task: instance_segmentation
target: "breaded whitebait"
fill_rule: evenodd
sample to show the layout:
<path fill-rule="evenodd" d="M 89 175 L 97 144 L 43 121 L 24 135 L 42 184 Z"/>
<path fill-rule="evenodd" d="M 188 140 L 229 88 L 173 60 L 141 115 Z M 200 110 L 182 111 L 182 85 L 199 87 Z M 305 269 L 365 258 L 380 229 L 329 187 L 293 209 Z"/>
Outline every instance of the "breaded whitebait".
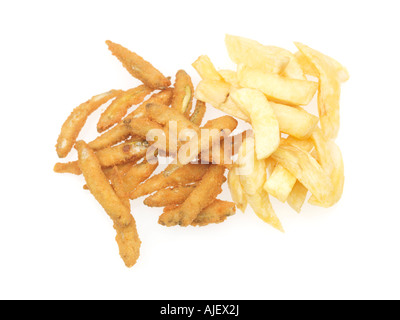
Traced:
<path fill-rule="evenodd" d="M 126 114 L 128 110 L 132 105 L 136 105 L 142 102 L 147 95 L 153 90 L 143 85 L 134 88 L 130 89 L 124 92 L 117 97 L 106 109 L 101 115 L 97 125 L 97 131 L 102 132 L 106 130 L 121 120 Z"/>
<path fill-rule="evenodd" d="M 204 175 L 207 171 L 210 165 L 202 164 L 188 164 L 180 168 L 175 171 L 168 176 L 166 176 L 162 173 L 155 175 L 147 180 L 141 184 L 130 194 L 130 198 L 133 199 L 149 194 L 164 188 L 169 187 L 175 186 L 184 185 L 201 180 Z"/>
<path fill-rule="evenodd" d="M 176 225 L 187 226 L 191 224 L 202 210 L 213 202 L 218 195 L 222 192 L 221 186 L 225 180 L 224 173 L 225 169 L 223 166 L 215 165 L 211 165 L 195 189 L 190 194 L 183 204 L 173 210 L 165 212 L 159 217 L 159 223 L 166 226 L 172 226 Z"/>
<path fill-rule="evenodd" d="M 169 79 L 167 78 L 158 70 L 150 63 L 135 53 L 127 49 L 120 45 L 107 40 L 106 43 L 109 49 L 115 57 L 116 56 L 130 74 L 141 81 L 148 87 L 152 89 L 164 89 L 170 86 L 171 83 Z"/>
<path fill-rule="evenodd" d="M 194 88 L 190 76 L 183 70 L 179 70 L 176 74 L 174 86 L 174 90 L 172 102 L 171 107 L 188 117 L 189 114 L 192 108 L 192 102 L 194 94 Z"/>
<path fill-rule="evenodd" d="M 122 90 L 112 90 L 105 93 L 97 95 L 93 97 L 84 103 L 75 108 L 67 119 L 64 123 L 61 129 L 61 132 L 58 138 L 56 146 L 56 150 L 59 157 L 62 158 L 66 157 L 72 148 L 77 138 L 89 115 L 97 109 L 106 102 L 122 93 Z"/>
<path fill-rule="evenodd" d="M 90 191 L 99 203 L 100 203 L 112 220 L 123 226 L 124 225 L 129 225 L 133 218 L 130 212 L 129 208 L 127 208 L 116 194 L 102 170 L 101 166 L 93 150 L 90 149 L 84 141 L 79 141 L 74 145 L 78 152 L 78 159 L 79 167 L 81 170 L 86 181 L 86 183 Z"/>

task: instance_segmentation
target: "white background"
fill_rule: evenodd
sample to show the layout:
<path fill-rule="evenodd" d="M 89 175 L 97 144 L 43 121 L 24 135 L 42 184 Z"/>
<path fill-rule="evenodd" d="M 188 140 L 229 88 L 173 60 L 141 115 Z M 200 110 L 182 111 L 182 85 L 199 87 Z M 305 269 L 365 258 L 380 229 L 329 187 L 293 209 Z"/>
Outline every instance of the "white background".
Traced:
<path fill-rule="evenodd" d="M 0 8 L 1 168 L 0 237 L 0 299 L 47 299 L 400 299 L 399 162 L 399 49 L 398 32 L 400 25 L 395 1 L 204 1 L 1 1 Z M 337 141 L 343 152 L 346 168 L 346 184 L 342 200 L 334 208 L 324 209 L 305 205 L 300 216 L 278 200 L 273 203 L 286 231 L 283 235 L 258 219 L 249 208 L 244 215 L 239 212 L 222 224 L 198 228 L 166 228 L 156 224 L 161 210 L 144 207 L 142 199 L 131 202 L 142 242 L 140 259 L 132 269 L 126 268 L 119 256 L 111 221 L 93 197 L 81 187 L 84 183 L 82 176 L 54 174 L 52 170 L 57 158 L 54 146 L 62 123 L 74 107 L 94 95 L 112 89 L 127 89 L 138 84 L 109 52 L 104 42 L 108 39 L 122 44 L 149 60 L 165 74 L 173 76 L 180 67 L 188 71 L 196 84 L 199 78 L 190 64 L 201 54 L 208 54 L 219 69 L 233 67 L 224 48 L 224 33 L 249 37 L 264 43 L 296 50 L 291 41 L 300 41 L 336 58 L 348 68 L 352 78 L 343 85 L 341 101 L 342 130 Z M 90 118 L 80 137 L 90 141 L 95 135 L 96 118 L 104 108 Z M 213 117 L 219 114 L 210 107 L 206 117 Z M 226 189 L 220 198 L 230 199 Z M 74 150 L 67 160 L 76 159 Z"/>

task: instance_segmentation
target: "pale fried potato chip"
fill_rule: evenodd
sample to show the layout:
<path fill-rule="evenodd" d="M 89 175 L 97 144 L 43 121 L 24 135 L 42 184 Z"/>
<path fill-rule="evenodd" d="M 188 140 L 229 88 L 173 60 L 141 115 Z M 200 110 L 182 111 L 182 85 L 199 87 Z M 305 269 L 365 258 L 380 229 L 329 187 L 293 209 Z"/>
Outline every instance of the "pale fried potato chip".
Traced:
<path fill-rule="evenodd" d="M 319 122 L 319 118 L 307 112 L 300 107 L 294 107 L 281 104 L 275 103 L 271 101 L 269 104 L 273 109 L 279 123 L 279 127 L 280 131 L 284 133 L 299 139 L 304 139 L 309 138 Z"/>
<path fill-rule="evenodd" d="M 340 109 L 339 105 L 340 95 L 340 77 L 336 65 L 330 58 L 311 48 L 303 44 L 295 42 L 295 44 L 300 51 L 306 56 L 311 64 L 318 70 L 319 76 L 318 104 L 318 108 L 322 130 L 323 130 L 325 137 L 329 139 L 336 138 L 339 130 L 340 122 Z"/>
<path fill-rule="evenodd" d="M 302 52 L 298 51 L 295 54 L 296 59 L 298 63 L 301 67 L 304 73 L 306 74 L 314 77 L 317 78 L 319 77 L 319 73 L 317 69 L 310 63 L 308 59 Z"/>
<path fill-rule="evenodd" d="M 292 207 L 296 212 L 300 213 L 303 205 L 306 199 L 308 192 L 307 188 L 302 185 L 299 181 L 296 181 L 296 182 L 291 191 L 287 199 L 287 202 L 291 208 Z"/>
<path fill-rule="evenodd" d="M 230 91 L 231 86 L 224 81 L 216 80 L 210 80 L 206 79 L 199 82 L 197 86 L 195 91 L 195 95 L 196 99 L 203 101 L 210 104 L 216 108 L 226 101 Z"/>
<path fill-rule="evenodd" d="M 302 183 L 319 201 L 324 202 L 328 200 L 332 191 L 333 186 L 330 178 L 313 157 L 309 153 L 290 145 L 283 144 L 272 154 L 272 158 L 279 162 L 284 167 Z"/>
<path fill-rule="evenodd" d="M 223 70 L 219 70 L 218 72 L 226 83 L 227 83 L 234 87 L 239 88 L 240 86 L 237 75 L 236 71 L 225 69 L 221 69 Z"/>
<path fill-rule="evenodd" d="M 214 106 L 216 108 L 234 117 L 236 117 L 247 122 L 250 122 L 250 118 L 239 108 L 232 98 L 232 94 L 229 94 L 227 98 L 222 104 Z M 231 92 L 233 92 L 231 87 L 230 93 Z"/>
<path fill-rule="evenodd" d="M 265 46 L 267 53 L 268 51 L 271 55 L 275 55 L 281 57 L 285 57 L 289 59 L 289 61 L 287 65 L 281 73 L 284 76 L 293 79 L 306 80 L 303 70 L 296 58 L 295 55 L 288 50 L 279 47 L 273 46 Z"/>
<path fill-rule="evenodd" d="M 295 176 L 294 176 L 286 169 L 278 163 L 275 167 L 270 177 L 269 177 L 264 185 L 264 189 L 270 194 L 282 202 L 286 201 L 294 186 L 297 180 Z"/>
<path fill-rule="evenodd" d="M 247 201 L 245 193 L 242 187 L 240 182 L 240 178 L 236 172 L 236 168 L 232 168 L 228 173 L 228 184 L 231 196 L 237 207 L 244 213 L 246 209 L 247 205 Z"/>
<path fill-rule="evenodd" d="M 281 223 L 275 213 L 269 200 L 269 197 L 263 188 L 263 186 L 266 180 L 266 160 L 257 160 L 255 155 L 254 146 L 254 137 L 249 137 L 244 140 L 239 150 L 237 163 L 239 167 L 237 172 L 239 176 L 240 182 L 245 193 L 248 202 L 258 217 L 275 228 L 283 232 L 283 229 Z"/>
<path fill-rule="evenodd" d="M 340 150 L 333 140 L 326 141 L 321 131 L 322 130 L 317 130 L 313 133 L 312 138 L 314 142 L 316 152 L 318 157 L 318 161 L 323 169 L 328 175 L 332 181 L 333 187 L 332 191 L 329 197 L 326 201 L 318 201 L 315 196 L 312 196 L 308 202 L 312 204 L 324 207 L 330 207 L 337 203 L 340 199 L 342 195 L 343 191 L 344 183 L 344 167 L 342 155 Z"/>
<path fill-rule="evenodd" d="M 299 51 L 295 53 L 296 60 L 302 68 L 304 72 L 305 73 L 309 75 L 313 76 L 317 78 L 319 77 L 319 72 L 304 54 L 300 51 Z M 331 57 L 325 55 L 321 53 L 320 54 L 324 56 L 324 58 L 330 61 L 335 68 L 337 73 L 338 78 L 341 83 L 348 81 L 350 77 L 347 69 L 337 61 Z"/>
<path fill-rule="evenodd" d="M 241 87 L 257 89 L 263 92 L 271 100 L 285 104 L 294 105 L 307 105 L 312 99 L 318 88 L 318 84 L 315 82 L 305 80 L 291 79 L 272 73 L 263 72 L 257 69 L 246 67 L 239 67 L 238 72 L 238 76 Z"/>
<path fill-rule="evenodd" d="M 222 77 L 217 71 L 210 59 L 207 55 L 201 55 L 192 65 L 199 74 L 202 79 L 205 80 L 222 81 L 223 79 Z"/>
<path fill-rule="evenodd" d="M 280 141 L 279 123 L 274 111 L 266 98 L 262 92 L 254 89 L 241 88 L 232 93 L 232 98 L 241 109 L 245 113 L 249 116 L 253 128 L 255 139 L 255 151 L 259 160 L 267 158 L 278 148 Z"/>
<path fill-rule="evenodd" d="M 291 59 L 282 55 L 277 55 L 272 53 L 263 45 L 256 41 L 241 37 L 230 35 L 226 35 L 225 42 L 226 47 L 231 60 L 237 64 L 244 64 L 249 67 L 258 69 L 262 71 L 274 73 L 281 73 L 285 69 Z"/>

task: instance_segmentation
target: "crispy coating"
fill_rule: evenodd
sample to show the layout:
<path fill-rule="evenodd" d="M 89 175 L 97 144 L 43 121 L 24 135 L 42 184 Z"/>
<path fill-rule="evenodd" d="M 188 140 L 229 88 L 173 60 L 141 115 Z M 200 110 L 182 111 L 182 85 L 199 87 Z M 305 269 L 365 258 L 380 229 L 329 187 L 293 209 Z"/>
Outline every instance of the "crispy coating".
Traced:
<path fill-rule="evenodd" d="M 111 146 L 124 140 L 131 135 L 131 129 L 124 124 L 130 122 L 134 119 L 146 116 L 146 109 L 145 105 L 148 103 L 153 102 L 169 105 L 171 103 L 173 92 L 173 88 L 168 88 L 161 91 L 153 94 L 148 100 L 144 102 L 138 107 L 130 113 L 121 121 L 115 126 L 106 131 L 99 136 L 88 144 L 93 150 L 97 150 L 105 148 Z"/>
<path fill-rule="evenodd" d="M 126 192 L 123 180 L 123 174 L 118 168 L 118 166 L 114 166 L 111 171 L 109 177 L 108 177 L 115 192 L 120 199 L 123 204 L 130 209 L 130 200 L 127 192 Z"/>
<path fill-rule="evenodd" d="M 145 156 L 148 147 L 148 143 L 142 139 L 130 139 L 125 142 L 115 146 L 102 149 L 97 151 L 96 154 L 102 167 L 114 166 L 115 165 L 127 162 L 132 160 L 139 159 Z"/>
<path fill-rule="evenodd" d="M 189 75 L 183 70 L 179 70 L 176 74 L 174 86 L 174 92 L 171 107 L 188 117 L 189 114 L 192 108 L 192 102 L 194 93 L 194 89 L 193 84 Z"/>
<path fill-rule="evenodd" d="M 202 100 L 197 100 L 196 103 L 195 108 L 193 112 L 190 117 L 190 121 L 198 126 L 200 126 L 204 117 L 206 110 L 206 106 L 205 102 L 201 101 Z"/>
<path fill-rule="evenodd" d="M 248 130 L 234 136 L 225 137 L 224 136 L 220 142 L 219 148 L 217 148 L 217 144 L 212 145 L 209 150 L 203 150 L 200 154 L 200 159 L 202 163 L 210 163 L 222 165 L 229 169 L 233 168 L 233 161 L 232 157 L 237 153 L 242 142 L 245 138 L 253 133 L 249 130 Z"/>
<path fill-rule="evenodd" d="M 112 90 L 105 93 L 97 95 L 85 102 L 80 105 L 73 110 L 62 126 L 60 134 L 57 141 L 56 148 L 57 153 L 60 158 L 66 157 L 72 148 L 77 138 L 89 115 L 97 109 L 106 102 L 122 93 L 122 90 Z"/>
<path fill-rule="evenodd" d="M 178 135 L 182 130 L 187 129 L 191 129 L 199 133 L 199 127 L 186 118 L 183 114 L 176 110 L 164 105 L 155 103 L 148 103 L 146 106 L 146 111 L 149 118 L 164 126 L 168 124 L 171 120 L 176 122 Z"/>
<path fill-rule="evenodd" d="M 113 189 L 101 168 L 100 162 L 98 160 L 94 151 L 90 149 L 84 141 L 79 141 L 74 145 L 78 152 L 78 162 L 81 170 L 86 181 L 86 183 L 90 191 L 99 203 L 100 203 L 112 220 L 122 225 L 129 225 L 133 218 L 130 213 L 130 211 L 122 202 Z"/>
<path fill-rule="evenodd" d="M 77 175 L 79 175 L 82 173 L 80 169 L 77 161 L 71 161 L 73 162 L 61 163 L 56 163 L 53 170 L 57 173 L 69 173 Z"/>
<path fill-rule="evenodd" d="M 224 173 L 225 169 L 223 166 L 215 165 L 210 165 L 210 166 L 206 173 L 196 187 L 190 194 L 183 204 L 172 210 L 163 213 L 159 219 L 159 223 L 166 226 L 173 226 L 178 224 L 182 226 L 187 226 L 191 224 L 202 210 L 213 202 L 217 196 L 222 192 L 221 186 L 225 180 Z"/>
<path fill-rule="evenodd" d="M 147 180 L 141 184 L 130 194 L 130 198 L 133 199 L 149 194 L 164 188 L 182 185 L 184 185 L 201 180 L 204 175 L 207 171 L 210 165 L 188 164 L 176 170 L 168 176 L 166 176 L 162 173 L 155 175 Z"/>
<path fill-rule="evenodd" d="M 128 170 L 123 178 L 123 182 L 125 191 L 128 195 L 141 183 L 150 177 L 155 170 L 158 166 L 158 160 L 154 163 L 150 163 L 146 161 L 142 161 L 144 162 L 137 164 L 133 166 Z"/>
<path fill-rule="evenodd" d="M 132 135 L 135 135 L 140 137 L 145 138 L 150 130 L 159 130 L 163 131 L 163 127 L 156 122 L 153 121 L 147 118 L 138 118 L 136 119 L 132 119 L 125 121 L 124 119 L 124 123 L 130 130 Z"/>
<path fill-rule="evenodd" d="M 209 121 L 200 129 L 207 129 L 209 134 L 200 134 L 196 137 L 193 138 L 188 142 L 182 146 L 184 148 L 179 150 L 178 161 L 178 165 L 184 165 L 190 162 L 196 158 L 198 154 L 205 151 L 209 152 L 210 148 L 216 143 L 217 143 L 236 128 L 238 123 L 237 120 L 229 116 L 223 116 Z M 190 154 L 186 153 L 190 150 L 198 150 Z"/>
<path fill-rule="evenodd" d="M 164 89 L 170 86 L 171 83 L 169 79 L 167 78 L 158 70 L 150 63 L 135 53 L 127 49 L 120 45 L 107 40 L 106 43 L 109 49 L 115 57 L 116 56 L 130 74 L 141 81 L 148 87 L 154 89 Z"/>
<path fill-rule="evenodd" d="M 204 226 L 213 223 L 220 223 L 226 220 L 226 218 L 235 214 L 236 212 L 236 208 L 234 203 L 217 199 L 201 211 L 194 221 L 190 224 L 193 226 Z"/>
<path fill-rule="evenodd" d="M 132 105 L 136 105 L 142 102 L 147 95 L 153 90 L 143 85 L 140 86 L 130 89 L 124 92 L 117 97 L 106 109 L 101 115 L 97 125 L 97 131 L 102 132 L 106 130 L 121 120 L 126 114 L 128 110 Z"/>
<path fill-rule="evenodd" d="M 186 185 L 182 186 L 178 186 L 170 188 L 166 188 L 162 189 L 151 195 L 144 200 L 144 204 L 150 207 L 163 207 L 182 204 L 194 189 L 197 185 L 196 183 L 194 184 Z"/>
<path fill-rule="evenodd" d="M 141 242 L 137 230 L 136 223 L 133 218 L 129 225 L 125 226 L 119 224 L 114 222 L 114 228 L 117 234 L 115 238 L 119 248 L 119 253 L 125 264 L 129 268 L 133 266 L 136 262 L 140 255 L 140 250 Z"/>

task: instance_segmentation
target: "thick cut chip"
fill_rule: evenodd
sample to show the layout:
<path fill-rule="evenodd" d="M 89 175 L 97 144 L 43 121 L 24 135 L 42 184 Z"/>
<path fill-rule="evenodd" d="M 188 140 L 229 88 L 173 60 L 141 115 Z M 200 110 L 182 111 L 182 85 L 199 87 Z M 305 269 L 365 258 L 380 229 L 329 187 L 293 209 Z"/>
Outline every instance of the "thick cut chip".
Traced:
<path fill-rule="evenodd" d="M 126 91 L 117 97 L 106 109 L 102 114 L 97 125 L 98 132 L 102 132 L 106 130 L 122 119 L 126 114 L 129 108 L 133 105 L 141 103 L 147 95 L 151 93 L 151 89 L 143 85 L 133 88 Z"/>
<path fill-rule="evenodd" d="M 225 102 L 230 92 L 231 86 L 225 82 L 216 80 L 207 80 L 209 79 L 200 81 L 195 90 L 195 95 L 196 99 L 203 101 L 210 104 L 216 108 L 220 105 Z"/>
<path fill-rule="evenodd" d="M 308 59 L 304 54 L 299 51 L 298 50 L 295 54 L 296 59 L 298 63 L 301 67 L 304 73 L 306 74 L 314 77 L 317 78 L 319 77 L 319 73 L 317 69 L 310 63 Z"/>
<path fill-rule="evenodd" d="M 258 90 L 244 88 L 235 91 L 232 95 L 233 99 L 242 110 L 245 113 L 249 116 L 253 128 L 255 139 L 255 151 L 259 160 L 267 158 L 278 148 L 280 141 L 280 133 L 278 120 L 273 109 L 262 92 Z"/>
<path fill-rule="evenodd" d="M 304 185 L 319 201 L 324 202 L 328 200 L 333 188 L 330 178 L 324 171 L 315 159 L 310 154 L 305 151 L 290 145 L 283 144 L 272 154 L 272 158 L 282 165 Z"/>
<path fill-rule="evenodd" d="M 141 81 L 148 87 L 152 89 L 163 89 L 167 88 L 171 84 L 170 80 L 166 77 L 150 63 L 135 53 L 118 44 L 112 42 L 107 39 L 106 43 L 109 49 L 115 57 L 116 56 L 130 74 Z"/>
<path fill-rule="evenodd" d="M 295 53 L 295 56 L 299 64 L 302 68 L 304 72 L 305 73 L 314 77 L 318 78 L 319 76 L 319 71 L 315 67 L 304 54 L 300 51 L 299 51 Z M 341 83 L 346 82 L 350 77 L 347 69 L 337 61 L 331 57 L 325 55 L 321 53 L 320 53 L 325 59 L 330 60 L 330 63 L 335 66 L 338 78 Z"/>
<path fill-rule="evenodd" d="M 227 98 L 222 104 L 218 105 L 214 105 L 212 106 L 232 116 L 238 118 L 247 122 L 250 122 L 248 115 L 243 112 L 236 104 L 233 99 L 231 93 L 230 93 Z M 231 87 L 231 92 L 233 92 L 232 88 Z"/>
<path fill-rule="evenodd" d="M 279 164 L 277 164 L 274 169 L 270 177 L 269 177 L 264 185 L 264 189 L 270 194 L 282 202 L 286 201 L 294 186 L 297 180 L 289 171 Z"/>
<path fill-rule="evenodd" d="M 240 182 L 240 178 L 238 174 L 236 172 L 236 168 L 231 168 L 233 169 L 229 170 L 228 177 L 228 184 L 231 196 L 237 207 L 244 213 L 246 209 L 247 205 L 247 201 L 245 193 Z"/>
<path fill-rule="evenodd" d="M 226 35 L 225 40 L 225 44 L 229 55 L 232 61 L 237 64 L 244 64 L 252 68 L 258 69 L 262 71 L 274 73 L 281 73 L 286 67 L 290 61 L 290 58 L 282 55 L 277 55 L 270 52 L 267 47 L 254 40 L 231 35 Z"/>
<path fill-rule="evenodd" d="M 322 129 L 326 138 L 328 139 L 332 139 L 336 138 L 339 130 L 340 122 L 340 108 L 339 104 L 340 96 L 340 77 L 335 65 L 330 58 L 311 48 L 301 43 L 294 43 L 297 47 L 308 59 L 311 64 L 318 70 L 319 76 L 318 101 L 318 108 L 320 119 Z"/>
<path fill-rule="evenodd" d="M 263 188 L 266 180 L 266 160 L 258 160 L 255 155 L 254 146 L 254 138 L 250 137 L 245 139 L 239 150 L 237 163 L 239 166 L 237 173 L 239 176 L 241 184 L 246 195 L 246 199 L 258 217 L 278 230 L 283 231 L 281 223 L 275 213 L 270 202 L 269 197 Z"/>
<path fill-rule="evenodd" d="M 238 71 L 239 82 L 242 87 L 257 89 L 263 92 L 271 100 L 285 104 L 294 105 L 305 105 L 309 104 L 316 92 L 319 85 L 315 82 L 305 80 L 291 79 L 272 73 L 263 72 L 259 70 L 246 67 L 241 67 Z"/>
<path fill-rule="evenodd" d="M 292 207 L 296 212 L 300 213 L 303 205 L 306 199 L 308 191 L 306 187 L 305 187 L 298 181 L 296 181 L 295 185 L 294 185 L 292 190 L 287 199 L 287 202 L 291 208 Z"/>
<path fill-rule="evenodd" d="M 236 71 L 225 69 L 221 70 L 218 71 L 218 72 L 226 83 L 227 83 L 234 87 L 239 88 L 240 86 L 237 75 Z"/>
<path fill-rule="evenodd" d="M 210 59 L 207 55 L 201 55 L 192 65 L 198 73 L 203 80 L 223 81 L 221 80 L 223 80 L 222 76 L 218 73 Z"/>
<path fill-rule="evenodd" d="M 188 117 L 189 114 L 192 108 L 192 102 L 194 94 L 194 88 L 190 76 L 183 70 L 179 70 L 176 74 L 173 96 L 171 107 L 177 110 L 183 114 Z"/>
<path fill-rule="evenodd" d="M 276 103 L 272 102 L 268 102 L 273 109 L 279 123 L 279 127 L 280 131 L 284 133 L 299 139 L 304 139 L 309 138 L 311 134 L 314 130 L 319 122 L 319 118 L 307 112 L 300 107 L 294 107 Z"/>
<path fill-rule="evenodd" d="M 116 194 L 102 170 L 99 162 L 93 150 L 88 147 L 86 143 L 82 141 L 79 141 L 74 145 L 78 152 L 78 160 L 79 166 L 85 178 L 87 186 L 95 198 L 100 203 L 112 220 L 122 225 L 129 225 L 133 218 L 130 212 L 129 208 L 127 208 Z"/>
<path fill-rule="evenodd" d="M 342 195 L 343 191 L 344 183 L 344 167 L 342 155 L 340 150 L 333 140 L 326 141 L 321 131 L 317 130 L 313 133 L 312 138 L 314 142 L 316 152 L 318 157 L 318 161 L 321 166 L 331 179 L 333 186 L 332 192 L 327 200 L 323 202 L 317 200 L 315 196 L 312 196 L 308 202 L 312 204 L 324 207 L 330 207 L 337 203 L 340 199 Z"/>
<path fill-rule="evenodd" d="M 57 141 L 56 148 L 57 153 L 60 158 L 65 158 L 74 145 L 77 138 L 89 115 L 99 108 L 102 105 L 111 99 L 121 94 L 123 92 L 120 90 L 112 90 L 105 93 L 97 95 L 93 97 L 89 100 L 75 108 L 67 119 L 64 123 Z"/>

